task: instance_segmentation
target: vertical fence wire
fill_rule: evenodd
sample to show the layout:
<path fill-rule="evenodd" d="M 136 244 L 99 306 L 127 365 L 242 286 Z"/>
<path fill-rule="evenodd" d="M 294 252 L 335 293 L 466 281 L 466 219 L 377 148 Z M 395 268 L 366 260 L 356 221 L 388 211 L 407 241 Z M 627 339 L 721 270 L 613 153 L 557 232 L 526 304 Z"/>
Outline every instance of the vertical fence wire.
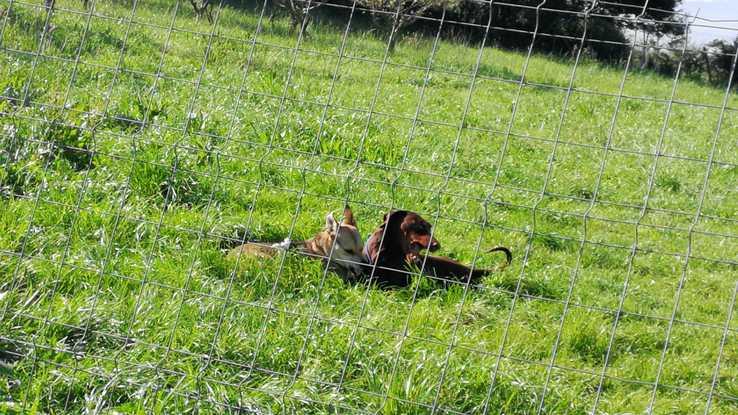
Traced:
<path fill-rule="evenodd" d="M 160 214 L 155 227 L 153 242 L 147 253 L 144 263 L 144 270 L 132 312 L 128 324 L 125 338 L 123 343 L 128 344 L 131 340 L 136 317 L 138 313 L 151 270 L 153 266 L 154 254 L 167 207 L 171 196 L 171 188 L 168 186 L 163 202 Z M 172 15 L 166 35 L 164 46 L 160 55 L 156 75 L 154 79 L 154 88 L 162 76 L 164 65 L 165 56 L 170 44 L 173 28 L 179 11 L 180 3 L 178 0 L 173 7 Z M 171 181 L 176 171 L 176 164 L 172 164 L 172 172 L 167 180 Z M 118 365 L 118 360 L 123 352 L 122 348 L 120 352 L 116 356 L 116 368 Z M 141 132 L 141 139 L 145 133 L 145 131 L 142 127 Z"/>
<path fill-rule="evenodd" d="M 4 39 L 5 31 L 8 22 L 10 18 L 10 14 L 12 9 L 13 9 L 13 4 L 14 0 L 9 0 L 5 14 L 2 19 L 2 23 L 0 26 L 0 48 L 2 48 Z"/>
<path fill-rule="evenodd" d="M 721 339 L 715 366 L 713 373 L 704 413 L 706 415 L 710 413 L 714 395 L 720 373 L 722 358 L 725 346 L 729 333 L 730 325 L 732 320 L 736 302 L 736 297 L 738 293 L 738 282 L 737 282 L 730 300 L 727 311 L 725 324 Z"/>
<path fill-rule="evenodd" d="M 339 230 L 330 245 L 328 257 L 324 259 L 325 263 L 315 296 L 315 300 L 311 307 L 308 319 L 308 323 L 293 374 L 287 387 L 285 387 L 281 395 L 281 399 L 285 401 L 289 392 L 296 383 L 300 373 L 305 355 L 308 347 L 310 335 L 312 334 L 313 326 L 316 323 L 319 306 L 324 285 L 329 272 L 338 240 L 338 234 Z M 354 0 L 352 6 L 347 24 L 342 36 L 339 48 L 337 61 L 334 69 L 325 104 L 321 113 L 318 130 L 314 140 L 312 152 L 313 156 L 317 156 L 330 102 L 333 98 L 335 86 L 344 56 L 347 40 L 351 29 L 351 25 L 358 0 Z M 346 176 L 346 188 L 344 200 L 344 206 L 347 208 L 350 197 L 349 191 L 351 178 L 360 162 L 358 155 L 353 168 Z M 305 16 L 305 19 L 309 18 L 307 12 Z"/>
<path fill-rule="evenodd" d="M 130 182 L 133 172 L 133 165 L 131 170 L 127 176 L 126 181 L 120 190 L 120 195 L 118 203 L 104 256 L 101 262 L 99 271 L 97 274 L 97 280 L 95 289 L 81 336 L 82 339 L 87 338 L 93 320 L 95 316 L 95 312 L 102 289 L 105 272 L 111 260 L 116 234 L 124 208 L 127 202 L 130 189 Z M 131 12 L 127 22 L 121 48 L 119 52 L 114 74 L 107 90 L 104 106 L 101 116 L 102 121 L 107 119 L 112 95 L 112 91 L 120 74 L 124 56 L 125 46 L 127 44 L 132 22 L 136 12 L 138 1 L 134 0 L 131 8 Z M 73 378 L 79 369 L 79 360 L 75 360 L 72 376 Z M 71 391 L 71 387 L 65 400 L 65 410 L 66 410 L 70 399 Z M 90 16 L 92 15 L 95 5 L 94 1 L 90 6 Z M 84 46 L 80 43 L 80 49 Z"/>
<path fill-rule="evenodd" d="M 306 12 L 303 16 L 295 45 L 292 50 L 292 54 L 286 77 L 285 83 L 275 121 L 267 150 L 259 161 L 260 182 L 265 181 L 263 166 L 265 161 L 274 150 L 274 142 L 285 105 L 295 64 L 305 32 L 307 25 L 309 16 Z M 258 357 L 261 352 L 262 345 L 271 313 L 277 311 L 274 307 L 274 303 L 278 285 L 281 276 L 284 270 L 286 259 L 288 254 L 286 251 L 281 253 L 280 258 L 279 267 L 274 279 L 259 333 L 256 340 L 256 348 L 249 364 L 247 379 L 251 376 Z M 305 176 L 305 167 L 301 171 L 301 179 L 302 183 L 297 198 L 295 209 L 287 236 L 287 240 L 291 240 L 299 216 L 302 208 L 303 198 L 305 194 L 307 184 Z M 307 9 L 312 4 L 312 0 L 307 0 Z"/>
<path fill-rule="evenodd" d="M 535 235 L 535 214 L 532 228 L 526 230 L 528 234 L 527 241 L 522 259 L 521 270 L 516 282 L 516 286 L 511 303 L 509 312 L 506 319 L 489 386 L 483 404 L 483 414 L 486 415 L 490 409 L 489 405 L 497 380 L 501 363 L 504 353 L 510 326 L 512 322 L 517 301 L 520 297 L 520 292 L 525 274 L 532 246 L 532 242 Z M 542 0 L 537 6 L 535 10 L 535 24 L 533 32 L 531 36 L 531 42 L 528 48 L 513 102 L 510 119 L 508 122 L 503 143 L 497 163 L 497 168 L 490 193 L 494 194 L 501 176 L 502 169 L 516 117 L 520 100 L 526 79 L 526 76 L 534 48 L 540 25 L 540 12 L 547 0 Z"/>
<path fill-rule="evenodd" d="M 19 276 L 22 263 L 26 255 L 26 250 L 28 242 L 34 229 L 34 223 L 37 211 L 40 204 L 44 186 L 41 186 L 36 192 L 34 203 L 28 221 L 28 227 L 22 239 L 18 261 L 13 273 L 10 285 L 10 295 L 13 296 Z M 22 90 L 21 104 L 25 103 L 28 99 L 28 91 L 33 80 L 33 78 L 39 58 L 42 54 L 47 32 L 45 29 L 41 34 L 35 53 L 34 53 L 30 72 Z M 44 28 L 48 27 L 52 14 L 52 8 L 47 8 L 45 17 Z M 4 20 L 3 33 L 9 19 L 13 4 L 11 1 L 6 12 L 6 17 Z M 7 313 L 12 302 L 8 301 L 4 310 L 1 320 L 5 320 Z M 43 176 L 46 176 L 51 162 L 47 161 L 44 166 L 43 172 Z M 17 108 L 12 111 L 11 116 L 14 116 L 21 109 Z M 5 38 L 0 38 L 1 41 Z"/>
<path fill-rule="evenodd" d="M 370 292 L 374 281 L 377 267 L 376 261 L 371 266 L 359 311 L 355 325 L 351 331 L 348 347 L 345 358 L 342 365 L 338 383 L 336 387 L 336 392 L 340 393 L 342 389 L 355 344 L 357 334 L 361 328 L 361 324 L 369 299 Z M 395 40 L 396 32 L 392 31 L 388 36 L 386 45 L 384 51 L 382 62 L 367 116 L 367 120 L 364 127 L 360 140 L 355 167 L 358 168 L 363 154 L 364 148 L 374 114 L 381 87 L 383 76 L 388 63 L 392 45 Z M 396 188 L 401 176 L 405 170 L 405 165 L 409 151 L 409 146 L 413 138 L 411 134 L 407 139 L 406 148 L 399 169 L 391 185 L 391 203 L 387 213 L 387 218 L 396 205 Z M 400 14 L 402 3 L 397 1 L 397 6 L 393 18 L 395 22 L 400 18 Z M 382 250 L 386 232 L 382 232 L 378 247 L 378 252 Z M 345 188 L 348 192 L 348 181 Z"/>
<path fill-rule="evenodd" d="M 680 72 L 688 42 L 686 38 L 684 43 L 680 57 L 677 72 L 673 82 L 670 97 L 665 111 L 664 120 L 660 133 L 655 154 L 650 173 L 647 179 L 647 188 L 642 207 L 635 225 L 634 243 L 627 262 L 627 269 L 620 301 L 611 333 L 606 354 L 605 362 L 602 371 L 593 410 L 596 411 L 599 401 L 605 376 L 617 333 L 619 322 L 626 297 L 630 279 L 634 270 L 634 263 L 639 247 L 640 236 L 639 232 L 640 226 L 648 213 L 649 203 L 654 187 L 659 158 L 662 150 L 667 129 L 678 84 L 678 76 Z M 648 8 L 646 4 L 639 18 L 641 18 Z M 688 36 L 689 24 L 686 27 Z"/>
<path fill-rule="evenodd" d="M 415 133 L 425 97 L 426 91 L 431 75 L 432 68 L 436 55 L 440 37 L 442 32 L 446 11 L 445 7 L 443 12 L 427 63 L 423 79 L 423 83 L 420 91 L 418 95 L 418 104 L 415 110 L 405 149 L 403 156 L 403 164 L 408 157 L 411 143 Z M 391 367 L 381 399 L 376 413 L 380 412 L 385 406 L 389 397 L 390 389 L 396 375 L 402 349 L 408 334 L 411 317 L 416 303 L 420 284 L 415 284 L 410 304 L 408 308 L 408 313 L 405 319 L 398 346 L 394 358 L 391 359 L 392 363 Z M 420 268 L 420 274 L 424 270 L 427 257 L 427 252 L 423 262 Z"/>
<path fill-rule="evenodd" d="M 488 213 L 487 209 L 489 196 L 488 195 L 483 206 L 484 215 L 480 230 L 480 234 L 475 244 L 474 252 L 469 273 L 464 283 L 462 296 L 451 332 L 451 339 L 446 348 L 444 360 L 432 403 L 431 414 L 435 414 L 439 407 L 439 402 L 451 355 L 454 349 L 458 330 L 465 303 L 468 295 L 475 265 L 477 261 L 488 218 Z M 441 211 L 440 200 L 442 192 L 446 190 L 454 167 L 460 142 L 466 123 L 472 100 L 483 55 L 493 19 L 493 4 L 489 3 L 490 11 L 482 40 L 481 40 L 473 70 L 469 87 L 465 100 L 464 107 L 457 131 L 450 163 L 443 182 L 437 194 L 438 203 L 435 221 L 437 221 Z M 426 261 L 429 254 L 426 250 L 424 261 Z"/>
<path fill-rule="evenodd" d="M 575 267 L 571 275 L 561 317 L 559 326 L 551 353 L 551 357 L 550 361 L 546 367 L 546 373 L 537 412 L 539 414 L 544 411 L 546 394 L 549 384 L 553 368 L 555 364 L 560 341 L 569 308 L 572 295 L 576 282 L 587 235 L 588 215 L 594 203 L 590 201 L 590 205 L 584 215 L 583 220 L 582 240 L 577 253 Z M 556 150 L 561 134 L 561 129 L 565 120 L 578 66 L 581 58 L 590 25 L 590 15 L 597 5 L 597 1 L 593 0 L 588 8 L 584 11 L 582 36 L 579 45 L 570 77 L 564 103 L 555 134 L 555 141 L 551 156 L 551 163 L 555 158 Z M 535 217 L 535 210 L 542 201 L 551 172 L 552 165 L 550 164 L 543 190 L 534 208 L 534 219 Z M 591 200 L 594 200 L 597 189 L 596 187 Z"/>
<path fill-rule="evenodd" d="M 60 285 L 63 274 L 66 261 L 70 251 L 71 243 L 74 238 L 74 230 L 80 215 L 80 207 L 85 197 L 90 179 L 89 178 L 93 158 L 91 155 L 88 159 L 85 173 L 82 180 L 81 187 L 78 191 L 74 208 L 74 214 L 69 226 L 69 230 L 59 262 L 51 290 L 49 294 L 49 303 L 44 317 L 43 328 L 32 336 L 32 342 L 35 348 L 39 335 L 45 335 L 51 326 L 51 322 L 53 299 Z M 72 74 L 64 94 L 62 108 L 65 109 L 69 100 L 69 96 L 73 86 L 76 77 L 84 42 L 89 30 L 92 11 L 92 7 L 86 17 L 84 30 L 76 54 Z M 24 95 L 23 102 L 25 102 L 30 86 L 33 81 L 33 69 L 24 89 Z M 34 363 L 31 370 L 31 378 L 35 375 L 39 361 L 37 360 L 38 355 L 34 354 Z M 53 10 L 49 9 L 44 31 L 46 32 L 51 19 L 52 11 Z M 95 134 L 93 130 L 92 136 L 94 141 Z M 52 163 L 49 161 L 47 167 Z"/>
<path fill-rule="evenodd" d="M 262 29 L 263 21 L 267 5 L 267 0 L 263 0 L 257 23 L 252 39 L 246 64 L 244 67 L 238 94 L 229 126 L 228 137 L 231 137 L 236 120 L 236 115 L 244 94 L 251 91 L 246 91 L 246 82 L 247 78 L 250 73 L 253 62 L 257 41 Z M 242 251 L 239 250 L 233 265 L 230 270 L 226 287 L 226 292 L 211 343 L 209 355 L 212 356 L 219 338 L 227 309 L 231 301 L 230 297 L 242 257 Z M 248 211 L 248 217 L 245 226 L 243 235 L 238 242 L 242 245 L 248 242 L 250 232 L 252 228 L 254 213 L 259 195 L 263 187 L 263 183 L 260 179 L 253 192 L 253 196 Z M 239 394 L 242 390 L 239 386 Z"/>
<path fill-rule="evenodd" d="M 612 351 L 612 347 L 614 343 L 618 324 L 623 310 L 625 298 L 633 266 L 633 261 L 638 249 L 638 221 L 635 226 L 635 241 L 632 247 L 628 261 L 626 275 L 623 283 L 623 287 L 615 317 L 608 341 L 608 343 L 593 405 L 592 413 L 596 413 L 605 380 L 605 376 Z M 634 37 L 634 41 L 629 49 L 628 56 L 620 83 L 619 87 L 619 91 L 614 113 L 609 127 L 606 145 L 605 146 L 605 154 L 601 163 L 597 181 L 598 187 L 604 172 L 607 154 L 611 146 L 617 121 L 617 116 L 622 102 L 622 98 L 626 80 L 630 69 L 635 48 L 635 39 L 637 33 Z M 647 10 L 648 4 L 647 0 L 642 10 L 636 19 L 642 19 Z M 597 193 L 596 191 L 593 197 L 593 203 L 596 199 Z M 641 221 L 644 214 L 643 209 L 641 212 Z"/>
<path fill-rule="evenodd" d="M 186 112 L 186 118 L 181 141 L 185 141 L 190 132 L 190 127 L 201 86 L 202 79 L 208 62 L 223 6 L 225 0 L 220 0 L 217 7 L 199 71 L 195 84 L 194 91 Z M 181 300 L 167 341 L 166 351 L 156 366 L 155 370 L 158 376 L 161 365 L 168 357 L 171 352 L 171 348 L 184 306 L 188 295 L 188 291 L 197 261 L 197 257 L 192 257 L 184 284 L 180 289 Z M 208 197 L 204 212 L 202 214 L 200 227 L 197 233 L 197 239 L 195 243 L 195 249 L 200 249 L 211 208 L 213 203 L 214 195 L 219 185 L 220 173 L 220 164 L 216 161 L 217 172 Z M 171 182 L 167 188 L 167 195 L 162 213 L 166 210 L 166 200 L 172 192 L 172 188 L 175 182 L 176 164 L 178 160 L 177 148 L 175 143 L 175 166 L 170 177 Z M 198 396 L 200 396 L 201 380 L 199 372 L 195 381 L 198 388 Z M 152 404 L 155 404 L 158 395 L 154 395 Z"/>
<path fill-rule="evenodd" d="M 722 104 L 710 150 L 707 163 L 698 198 L 696 210 L 688 231 L 687 242 L 687 246 L 680 278 L 677 287 L 671 316 L 668 322 L 664 344 L 659 361 L 655 379 L 648 408 L 649 413 L 653 412 L 655 403 L 667 353 L 669 349 L 669 344 L 671 340 L 672 332 L 680 304 L 681 297 L 688 273 L 692 250 L 694 231 L 701 221 L 701 216 L 709 181 L 714 158 L 724 119 L 727 105 L 731 96 L 731 92 L 738 62 L 738 51 L 736 51 L 727 80 L 726 88 Z"/>

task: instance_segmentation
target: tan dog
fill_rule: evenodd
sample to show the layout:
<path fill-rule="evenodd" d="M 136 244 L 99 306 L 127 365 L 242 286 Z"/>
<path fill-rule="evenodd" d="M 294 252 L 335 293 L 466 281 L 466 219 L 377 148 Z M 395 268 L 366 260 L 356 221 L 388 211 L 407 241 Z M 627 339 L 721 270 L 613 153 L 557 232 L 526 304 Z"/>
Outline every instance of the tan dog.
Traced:
<path fill-rule="evenodd" d="M 298 242 L 293 242 L 286 238 L 282 243 L 270 244 L 262 244 L 255 242 L 249 242 L 231 250 L 229 256 L 236 257 L 240 255 L 259 258 L 271 258 L 284 251 L 294 249 L 301 253 L 326 261 L 330 259 L 329 267 L 345 279 L 355 280 L 361 274 L 363 257 L 362 256 L 363 244 L 351 209 L 347 206 L 344 210 L 344 216 L 342 222 L 338 223 L 331 212 L 327 215 L 324 229 L 309 240 Z"/>

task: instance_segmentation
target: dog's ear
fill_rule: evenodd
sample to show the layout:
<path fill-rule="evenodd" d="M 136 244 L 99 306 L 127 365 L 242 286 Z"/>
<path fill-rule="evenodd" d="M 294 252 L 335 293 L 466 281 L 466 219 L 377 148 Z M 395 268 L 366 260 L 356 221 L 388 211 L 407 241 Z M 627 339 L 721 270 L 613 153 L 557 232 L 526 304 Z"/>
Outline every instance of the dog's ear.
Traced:
<path fill-rule="evenodd" d="M 343 215 L 343 219 L 342 223 L 348 225 L 350 225 L 354 227 L 358 227 L 354 218 L 353 213 L 350 207 L 347 205 L 344 209 Z"/>
<path fill-rule="evenodd" d="M 334 219 L 333 212 L 329 212 L 326 216 L 325 230 L 330 231 L 328 232 L 334 233 L 338 231 L 339 226 L 338 222 Z"/>
<path fill-rule="evenodd" d="M 386 234 L 385 238 L 397 238 L 399 233 L 403 232 L 401 228 L 403 222 L 408 212 L 404 211 L 392 211 L 388 214 L 385 214 L 385 221 L 384 225 Z"/>
<path fill-rule="evenodd" d="M 385 213 L 383 216 L 383 223 L 387 224 L 388 218 L 397 212 L 399 211 L 395 210 L 392 210 L 388 213 Z"/>

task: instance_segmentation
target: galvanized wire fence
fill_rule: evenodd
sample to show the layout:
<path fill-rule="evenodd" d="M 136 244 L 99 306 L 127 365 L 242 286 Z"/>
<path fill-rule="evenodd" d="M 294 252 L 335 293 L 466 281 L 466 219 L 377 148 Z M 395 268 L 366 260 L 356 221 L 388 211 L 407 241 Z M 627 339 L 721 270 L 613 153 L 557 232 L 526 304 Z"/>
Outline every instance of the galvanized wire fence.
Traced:
<path fill-rule="evenodd" d="M 563 373 L 592 377 L 589 413 L 601 413 L 602 394 L 615 382 L 648 393 L 647 413 L 660 413 L 659 392 L 686 394 L 704 402 L 704 413 L 714 413 L 716 399 L 730 409 L 738 405 L 734 377 L 721 375 L 738 334 L 733 317 L 737 291 L 738 219 L 729 210 L 704 212 L 710 191 L 729 194 L 723 203 L 734 207 L 735 190 L 728 185 L 711 190 L 711 177 L 716 169 L 738 172 L 738 159 L 730 156 L 732 136 L 721 130 L 738 117 L 735 94 L 736 54 L 725 56 L 733 61 L 719 103 L 679 99 L 683 60 L 690 49 L 689 32 L 698 28 L 729 29 L 694 15 L 666 23 L 647 17 L 648 0 L 626 15 L 603 14 L 600 8 L 615 2 L 584 2 L 579 11 L 551 9 L 545 0 L 533 5 L 486 1 L 486 24 L 449 20 L 444 9 L 440 19 L 407 13 L 403 1 L 376 13 L 395 21 L 404 18 L 436 26 L 424 64 L 394 59 L 399 32 L 375 33 L 384 47 L 376 57 L 351 50 L 366 28 L 355 29 L 360 15 L 369 14 L 364 2 L 338 4 L 308 0 L 290 4 L 308 10 L 336 8 L 348 18 L 333 27 L 338 43 L 327 49 L 312 48 L 308 12 L 287 36 L 291 45 L 279 44 L 263 34 L 272 21 L 273 3 L 264 1 L 249 9 L 234 9 L 229 1 L 201 2 L 205 14 L 193 16 L 189 1 L 157 6 L 171 17 L 167 26 L 138 16 L 148 3 L 131 0 L 128 16 L 107 16 L 101 2 L 30 2 L 7 0 L 0 4 L 0 47 L 5 56 L 3 74 L 27 73 L 19 86 L 1 91 L 6 173 L 17 166 L 24 146 L 83 154 L 75 176 L 75 193 L 64 200 L 50 196 L 52 161 L 44 162 L 34 191 L 17 191 L 13 186 L 3 187 L 4 204 L 24 203 L 22 234 L 0 248 L 3 266 L 0 284 L 1 320 L 8 332 L 0 333 L 8 360 L 31 359 L 23 383 L 51 370 L 69 379 L 96 379 L 108 387 L 122 383 L 154 394 L 147 411 L 172 395 L 216 411 L 260 412 L 247 404 L 253 394 L 267 395 L 275 402 L 318 405 L 335 412 L 391 412 L 389 401 L 410 405 L 418 412 L 466 413 L 443 398 L 454 353 L 473 353 L 493 358 L 477 413 L 499 413 L 493 402 L 508 361 L 541 369 L 533 412 L 547 413 L 555 379 Z M 254 242 L 251 236 L 268 207 L 260 207 L 260 197 L 270 192 L 295 201 L 285 237 L 295 239 L 306 198 L 317 198 L 332 206 L 352 205 L 379 212 L 415 207 L 406 194 L 430 193 L 423 214 L 430 222 L 475 229 L 470 267 L 477 267 L 487 231 L 517 235 L 515 274 L 511 285 L 459 283 L 462 293 L 451 320 L 448 342 L 412 334 L 411 318 L 425 288 L 413 284 L 399 332 L 364 323 L 377 287 L 364 285 L 355 320 L 323 315 L 319 305 L 331 272 L 323 266 L 314 298 L 306 297 L 300 309 L 283 307 L 278 298 L 291 265 L 287 254 L 281 255 L 269 277 L 266 297 L 246 302 L 232 295 L 240 280 L 241 255 L 229 266 L 223 295 L 194 288 L 200 258 L 192 255 L 179 270 L 183 285 L 173 285 L 158 276 L 155 253 L 166 232 L 194 235 L 193 252 L 220 238 L 230 243 Z M 618 330 L 624 318 L 665 325 L 653 380 L 647 381 L 609 373 Z M 720 332 L 717 355 L 704 388 L 664 381 L 677 325 Z M 162 123 L 147 105 L 135 120 L 112 111 L 115 89 L 130 76 L 146 78 L 152 95 L 164 81 L 188 89 L 180 123 Z M 600 336 L 606 339 L 605 355 L 596 370 L 561 364 L 558 359 L 570 310 L 607 314 L 613 321 Z M 509 332 L 521 301 L 543 301 L 560 307 L 550 350 L 543 359 L 517 356 L 507 349 Z M 678 258 L 680 266 L 673 276 L 674 291 L 669 313 L 662 315 L 625 307 L 640 257 Z M 594 247 L 620 252 L 626 260 L 617 267 L 622 276 L 614 304 L 580 302 L 574 292 L 586 267 L 584 251 Z M 398 396 L 389 386 L 405 376 L 399 364 L 407 341 L 423 343 L 440 353 L 438 378 L 429 403 Z M 701 284 L 699 272 L 712 268 L 726 270 L 732 292 L 723 299 L 721 321 L 701 322 L 681 315 L 680 303 L 686 283 Z M 510 299 L 503 318 L 489 327 L 501 333 L 498 347 L 471 347 L 460 340 L 467 302 L 484 291 Z M 334 382 L 310 378 L 303 369 L 311 342 L 323 322 L 349 328 L 347 349 Z M 387 373 L 377 391 L 349 385 L 353 355 L 364 331 L 394 338 Z M 667 96 L 627 94 L 626 85 L 633 78 L 635 56 L 650 47 L 676 53 L 677 65 Z M 704 155 L 665 152 L 668 140 L 691 140 L 688 136 L 669 135 L 675 105 L 715 112 L 717 121 Z M 290 373 L 258 364 L 257 356 L 269 342 L 270 320 L 279 315 L 307 321 Z M 577 86 L 589 46 L 598 42 L 627 48 L 617 87 L 610 91 Z M 562 292 L 558 296 L 525 291 L 525 282 L 536 278 L 539 240 L 573 244 Z M 619 147 L 614 144 L 624 103 L 663 105 L 664 113 L 652 146 Z M 667 163 L 702 166 L 691 208 L 652 205 L 661 165 Z M 601 97 L 614 103 L 602 142 L 581 142 L 566 136 L 574 96 Z M 603 179 L 615 155 L 646 160 L 642 202 L 601 197 Z M 528 87 L 559 93 L 562 101 L 550 135 L 537 136 L 516 127 Z M 167 174 L 156 216 L 134 218 L 128 216 L 135 167 L 144 164 L 165 168 Z M 564 194 L 551 189 L 562 146 L 594 157 L 596 170 L 581 173 L 595 178 L 587 194 Z M 153 342 L 133 330 L 147 301 L 146 291 L 154 288 L 180 294 L 170 329 Z M 109 211 L 87 206 L 95 159 L 128 160 L 131 167 Z M 231 306 L 243 306 L 261 312 L 253 353 L 245 360 L 217 353 L 219 341 L 240 321 L 228 312 Z M 173 205 L 181 198 L 173 184 L 181 173 L 214 183 L 200 202 L 199 228 L 169 224 Z M 478 125 L 469 114 L 485 81 L 511 87 L 509 115 L 498 129 Z M 366 108 L 335 102 L 346 60 L 379 67 Z M 528 68 L 539 53 L 537 41 L 554 38 L 575 43 L 573 54 L 558 61 L 568 71 L 564 82 L 532 80 Z M 178 348 L 177 336 L 190 295 L 215 306 L 202 322 L 213 331 L 204 352 Z M 516 161 L 511 152 L 520 142 L 545 145 L 542 176 L 540 188 L 505 182 L 505 170 Z M 381 110 L 387 70 L 411 70 L 417 72 L 417 105 L 404 115 Z M 252 188 L 241 234 L 235 238 L 214 230 L 220 215 L 216 193 L 229 186 Z M 377 118 L 400 121 L 409 125 L 398 163 L 385 163 L 367 157 Z M 91 216 L 104 216 L 112 223 L 100 257 L 85 262 L 74 258 L 73 235 L 80 219 Z M 150 245 L 129 264 L 141 268 L 140 278 L 112 266 L 119 258 L 114 240 L 123 222 L 133 222 L 152 231 Z M 437 61 L 448 25 L 476 31 L 481 40 L 466 52 L 475 54 L 469 74 Z M 100 298 L 114 280 L 132 283 L 130 314 L 106 317 L 124 321 L 125 330 L 112 332 L 96 328 Z M 449 121 L 424 108 L 437 75 L 464 79 L 459 120 Z M 529 48 L 518 52 L 523 66 L 513 76 L 493 76 L 479 69 L 496 61 L 494 39 L 507 33 L 530 36 Z M 350 139 L 356 150 L 353 157 L 321 150 L 321 140 L 332 121 L 332 110 L 360 116 L 364 125 Z M 248 81 L 260 63 L 259 48 L 285 53 L 287 66 L 281 93 L 249 90 Z M 72 269 L 88 273 L 91 293 L 73 324 L 57 319 L 65 273 Z M 292 94 L 298 59 L 336 61 L 318 100 Z M 454 171 L 465 156 L 470 132 L 498 141 L 498 151 L 489 161 L 489 181 Z M 85 46 L 101 21 L 114 21 L 122 27 L 116 65 L 88 62 Z M 446 133 L 448 162 L 437 171 L 413 165 L 420 125 Z M 99 109 L 79 111 L 71 105 L 81 67 L 111 74 Z M 290 148 L 280 139 L 294 106 L 313 106 L 317 115 L 317 129 L 305 148 Z M 151 56 L 151 71 L 126 67 L 131 32 L 146 29 L 162 35 L 159 56 Z M 61 245 L 47 249 L 37 244 L 39 210 L 44 205 L 72 214 Z M 166 59 L 182 36 L 202 39 L 202 60 L 187 79 L 170 73 Z M 239 111 L 248 99 L 275 102 L 267 116 L 274 122 L 259 142 L 244 138 Z M 239 79 L 217 84 L 211 61 L 215 42 L 232 42 L 242 59 Z M 223 108 L 225 127 L 221 134 L 197 130 L 204 99 L 215 94 L 232 96 L 233 108 Z M 66 66 L 69 80 L 53 101 L 35 93 L 38 67 L 49 62 Z M 685 38 L 678 46 L 639 44 L 638 28 L 660 23 L 684 26 Z M 45 128 L 69 128 L 89 138 L 85 146 L 60 145 L 34 133 L 21 137 L 20 126 L 30 124 Z M 59 15 L 82 26 L 71 55 L 49 53 Z M 626 43 L 594 38 L 591 32 L 594 18 L 631 22 L 635 33 Z M 20 14 L 41 16 L 34 49 L 19 47 L 10 33 Z M 60 329 L 75 332 L 80 340 L 94 335 L 120 346 L 112 353 L 99 353 L 78 341 L 68 345 L 50 341 Z M 354 393 L 376 402 L 376 408 L 340 398 L 327 403 L 295 390 L 297 382 L 308 382 L 339 396 Z M 533 30 L 515 29 L 494 20 L 500 7 L 524 9 L 536 16 Z M 575 17 L 581 24 L 580 36 L 540 32 L 540 18 Z M 253 18 L 249 38 L 231 37 L 222 22 L 224 11 L 247 14 Z M 139 158 L 140 147 L 157 142 L 151 129 L 170 135 L 165 162 Z M 207 152 L 214 162 L 206 169 L 192 170 L 186 159 L 201 148 L 191 139 L 196 136 L 215 143 Z M 660 248 L 640 240 L 648 231 L 681 236 L 685 249 Z M 579 223 L 578 236 L 566 235 L 541 224 L 552 216 L 573 218 Z M 512 226 L 490 215 L 494 209 L 521 209 L 530 215 Z M 36 290 L 30 290 L 24 276 L 31 261 L 47 264 Z M 154 365 L 126 357 L 132 344 L 146 347 L 159 357 Z M 256 182 L 228 175 L 226 164 L 241 164 L 258 172 Z M 370 185 L 386 187 L 389 203 L 377 203 L 361 196 Z M 32 395 L 10 387 L 6 401 L 19 400 L 21 411 L 31 410 Z M 592 236 L 602 224 L 631 232 L 613 240 Z M 457 216 L 445 205 L 474 203 L 476 220 Z M 336 181 L 331 194 L 316 191 L 309 182 L 318 176 Z M 276 183 L 269 177 L 274 170 L 294 173 L 295 186 Z M 47 409 L 74 410 L 75 389 L 69 386 L 59 406 Z M 286 381 L 281 389 L 253 381 L 258 375 Z M 219 397 L 207 389 L 215 383 L 241 398 Z M 179 369 L 172 359 L 195 361 L 196 373 Z M 130 157 L 112 151 L 104 139 L 129 147 Z M 654 223 L 649 215 L 662 215 L 681 225 Z M 552 207 L 552 197 L 584 209 Z M 123 132 L 105 127 L 114 121 L 131 127 Z M 235 145 L 253 148 L 252 156 L 232 151 Z M 118 378 L 131 369 L 149 376 Z M 87 409 L 98 413 L 107 405 L 101 400 Z M 365 231 L 382 216 L 363 219 Z M 239 381 L 218 374 L 230 370 L 237 372 Z M 602 214 L 602 209 L 618 210 L 619 218 Z M 344 171 L 323 168 L 338 162 Z M 692 261 L 702 264 L 695 277 Z M 197 21 L 189 28 L 179 20 Z"/>

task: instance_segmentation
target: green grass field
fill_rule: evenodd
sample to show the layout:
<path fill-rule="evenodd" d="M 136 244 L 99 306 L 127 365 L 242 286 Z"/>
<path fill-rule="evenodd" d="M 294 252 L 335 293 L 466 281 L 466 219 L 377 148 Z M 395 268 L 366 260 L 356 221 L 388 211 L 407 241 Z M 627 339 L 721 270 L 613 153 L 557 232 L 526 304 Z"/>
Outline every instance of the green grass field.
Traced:
<path fill-rule="evenodd" d="M 194 17 L 190 4 L 156 0 L 133 3 L 98 1 L 91 18 L 78 1 L 58 1 L 51 22 L 56 28 L 41 42 L 46 13 L 40 0 L 0 0 L 0 115 L 1 137 L 0 204 L 0 413 L 236 413 L 473 413 L 640 413 L 677 414 L 738 413 L 738 320 L 733 302 L 738 272 L 738 95 L 718 89 L 646 73 L 606 67 L 584 58 L 575 68 L 574 61 L 485 47 L 477 65 L 480 45 L 407 36 L 385 57 L 386 38 L 361 28 L 312 24 L 307 37 L 289 33 L 286 19 L 260 20 L 257 12 L 226 7 L 217 16 L 216 27 Z M 477 266 L 493 266 L 498 258 L 476 252 L 501 243 L 514 249 L 514 264 L 471 291 L 461 285 L 443 289 L 420 277 L 409 289 L 385 291 L 347 284 L 317 261 L 290 254 L 273 260 L 231 259 L 223 255 L 231 237 L 269 241 L 308 238 L 320 229 L 327 211 L 340 212 L 347 200 L 354 209 L 362 234 L 371 233 L 389 207 L 416 210 L 433 223 L 443 254 Z"/>

